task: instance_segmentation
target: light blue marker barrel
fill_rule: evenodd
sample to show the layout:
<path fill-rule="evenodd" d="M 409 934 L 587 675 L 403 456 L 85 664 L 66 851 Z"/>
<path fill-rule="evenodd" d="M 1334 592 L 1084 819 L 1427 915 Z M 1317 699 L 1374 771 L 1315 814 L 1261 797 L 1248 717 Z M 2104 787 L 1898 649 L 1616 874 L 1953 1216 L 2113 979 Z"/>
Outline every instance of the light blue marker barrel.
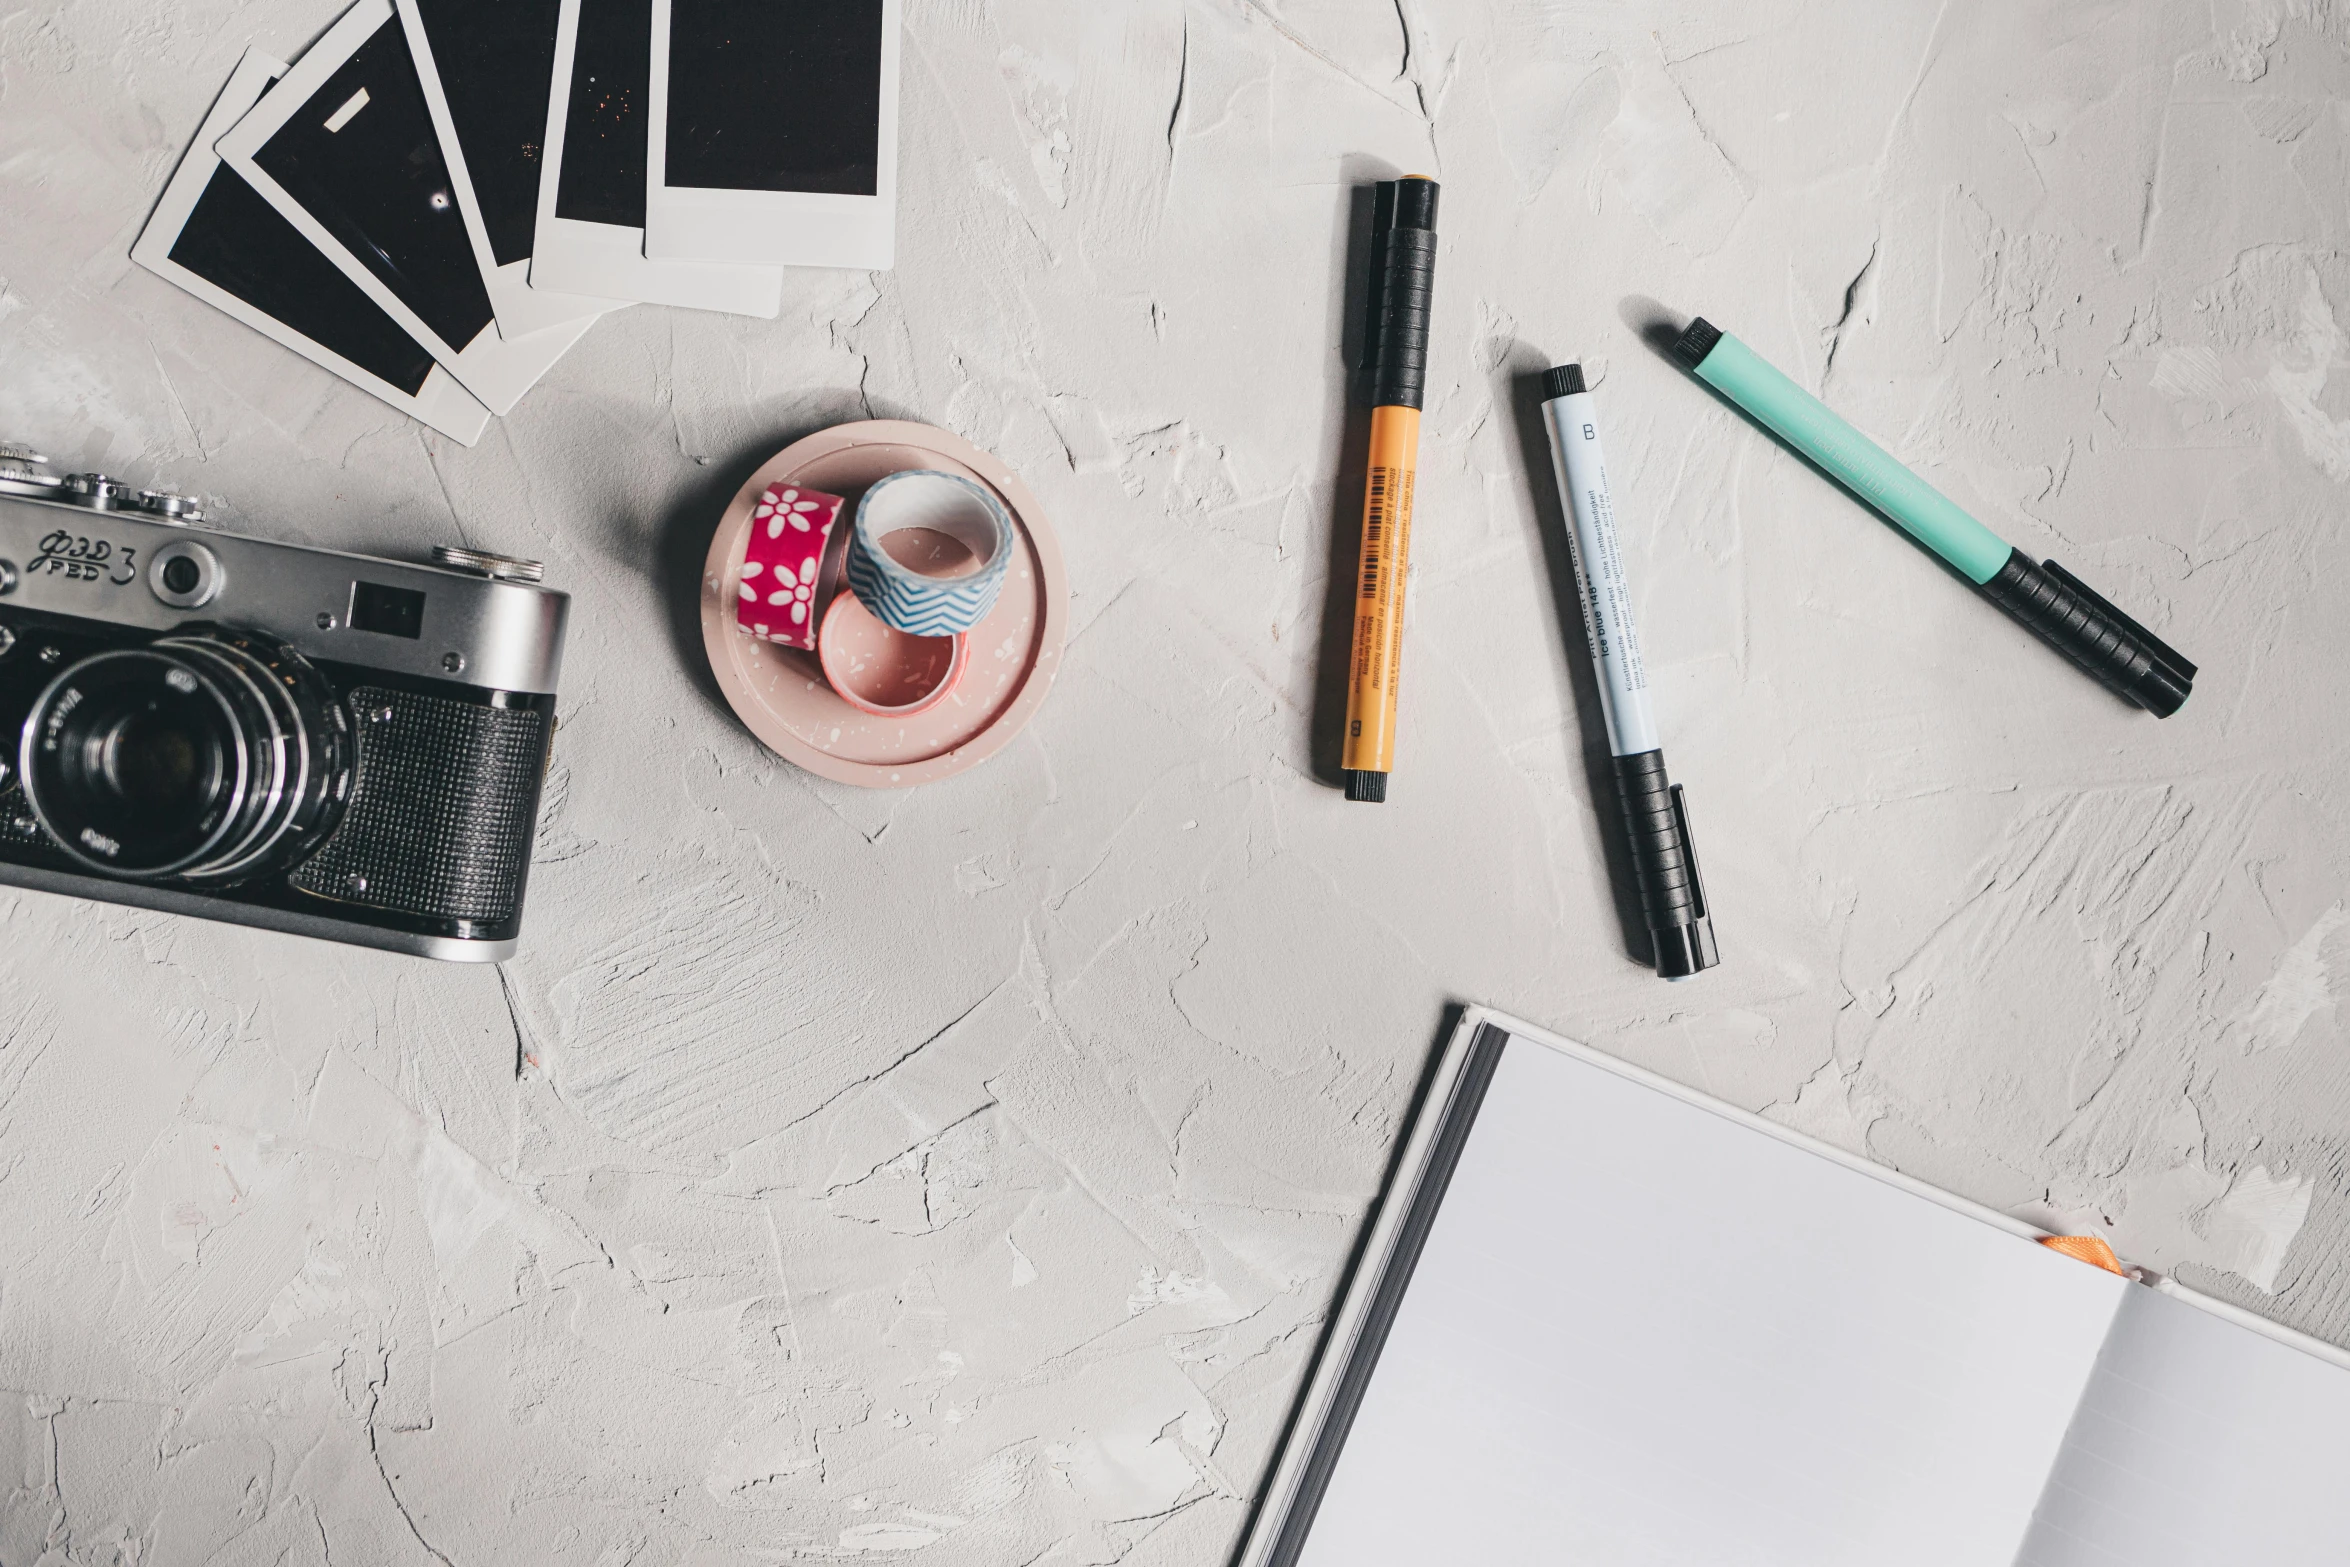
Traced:
<path fill-rule="evenodd" d="M 1733 336 L 1722 333 L 1692 361 L 1688 350 L 1698 346 L 1685 337 L 1680 352 L 1689 369 L 1979 586 L 1989 583 L 2007 563 L 2013 548 Z"/>

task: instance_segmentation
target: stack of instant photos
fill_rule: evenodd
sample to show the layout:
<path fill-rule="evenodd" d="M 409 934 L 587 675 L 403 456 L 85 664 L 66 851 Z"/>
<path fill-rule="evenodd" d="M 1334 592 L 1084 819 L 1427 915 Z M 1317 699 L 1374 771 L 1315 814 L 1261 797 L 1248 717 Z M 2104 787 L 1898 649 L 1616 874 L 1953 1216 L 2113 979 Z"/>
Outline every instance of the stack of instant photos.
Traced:
<path fill-rule="evenodd" d="M 898 0 L 851 0 L 814 27 L 748 0 L 690 6 L 673 23 L 670 0 L 359 0 L 292 68 L 249 51 L 208 115 L 132 252 L 136 262 L 435 429 L 470 445 L 607 311 L 640 301 L 773 318 L 780 310 L 786 265 L 887 268 L 893 250 Z"/>

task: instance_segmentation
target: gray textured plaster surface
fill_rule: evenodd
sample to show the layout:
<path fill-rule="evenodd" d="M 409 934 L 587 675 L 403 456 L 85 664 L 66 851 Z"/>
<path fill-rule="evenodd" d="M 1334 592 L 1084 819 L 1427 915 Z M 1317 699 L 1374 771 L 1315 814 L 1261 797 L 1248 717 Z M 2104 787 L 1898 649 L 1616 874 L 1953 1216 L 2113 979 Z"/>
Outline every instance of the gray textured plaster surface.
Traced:
<path fill-rule="evenodd" d="M 2350 776 L 2350 345 L 2350 11 L 2324 0 L 1770 0 L 1657 5 L 1407 0 L 910 0 L 901 264 L 887 276 L 796 275 L 774 324 L 640 308 L 605 321 L 475 450 L 452 447 L 129 265 L 125 253 L 187 138 L 248 41 L 290 55 L 332 17 L 316 0 L 83 0 L 0 7 L 0 424 L 68 459 L 202 491 L 232 526 L 333 546 L 415 551 L 450 540 L 545 558 L 578 610 L 527 947 L 504 971 L 450 969 L 23 894 L 0 895 L 0 1563 L 1214 1562 L 1234 1539 L 1447 998 L 1487 999 L 1992 1205 L 2109 1232 L 2125 1253 L 2337 1343 L 2350 1338 Z M 1026 738 L 968 778 L 895 796 L 831 787 L 770 758 L 713 702 L 687 616 L 706 529 L 748 467 L 798 432 L 869 412 L 943 423 L 1005 457 L 1057 519 L 1075 584 L 1067 674 Z M 1385 809 L 1350 806 L 1315 778 L 1310 739 L 1342 455 L 1348 185 L 1406 168 L 1446 182 L 1400 775 Z M 1727 965 L 1669 989 L 1624 960 L 1604 860 L 1514 377 L 1578 355 L 1599 383 L 1669 752 L 1696 805 Z M 1644 351 L 1621 318 L 1637 294 L 1728 324 L 2017 541 L 2102 585 L 2205 666 L 2194 702 L 2166 724 L 2123 710 Z"/>

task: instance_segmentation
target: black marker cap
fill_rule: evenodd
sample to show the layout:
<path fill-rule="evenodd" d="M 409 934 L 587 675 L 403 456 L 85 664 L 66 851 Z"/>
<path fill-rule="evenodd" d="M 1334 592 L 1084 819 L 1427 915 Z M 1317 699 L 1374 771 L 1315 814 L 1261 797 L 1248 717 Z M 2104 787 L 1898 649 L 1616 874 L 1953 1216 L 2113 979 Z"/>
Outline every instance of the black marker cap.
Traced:
<path fill-rule="evenodd" d="M 1645 922 L 1651 935 L 1656 973 L 1666 979 L 1685 978 L 1718 964 L 1719 958 L 1681 786 L 1670 784 L 1660 750 L 1614 758 L 1619 797 Z"/>
<path fill-rule="evenodd" d="M 1356 769 L 1345 769 L 1346 798 L 1351 802 L 1385 803 L 1387 792 L 1388 773 Z"/>
<path fill-rule="evenodd" d="M 1384 197 L 1389 227 L 1435 232 L 1441 187 L 1436 182 L 1423 176 L 1408 176 L 1397 181 L 1381 182 L 1380 193 Z M 1374 221 L 1378 220 L 1380 206 L 1375 200 Z"/>
<path fill-rule="evenodd" d="M 1561 397 L 1580 394 L 1588 391 L 1580 363 L 1575 363 L 1549 368 L 1541 378 L 1540 395 L 1544 403 Z"/>
<path fill-rule="evenodd" d="M 1700 317 L 1694 319 L 1673 344 L 1672 351 L 1676 359 L 1686 368 L 1693 371 L 1697 369 L 1723 336 L 1721 330 Z"/>
<path fill-rule="evenodd" d="M 2197 667 L 2052 559 L 2035 565 L 2021 550 L 2014 550 L 2000 571 L 1978 590 L 2028 629 L 2126 701 L 2163 718 L 2175 713 L 2189 697 Z"/>
<path fill-rule="evenodd" d="M 1435 229 L 1440 192 L 1437 182 L 1420 177 L 1378 183 L 1375 187 L 1362 367 L 1369 405 L 1422 407 L 1437 239 Z"/>

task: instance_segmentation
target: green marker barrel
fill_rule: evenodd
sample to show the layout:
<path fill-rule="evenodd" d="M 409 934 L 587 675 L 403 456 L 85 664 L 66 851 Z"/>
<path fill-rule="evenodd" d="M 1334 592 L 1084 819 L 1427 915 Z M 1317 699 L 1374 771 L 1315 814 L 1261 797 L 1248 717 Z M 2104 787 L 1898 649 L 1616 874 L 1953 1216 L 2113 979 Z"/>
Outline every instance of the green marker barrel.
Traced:
<path fill-rule="evenodd" d="M 1681 334 L 1672 351 L 1685 367 L 1975 584 L 1987 598 L 2114 693 L 2159 717 L 2168 717 L 2188 699 L 2196 667 L 2053 561 L 2036 564 L 1944 496 L 1734 337 L 1698 318 Z"/>

